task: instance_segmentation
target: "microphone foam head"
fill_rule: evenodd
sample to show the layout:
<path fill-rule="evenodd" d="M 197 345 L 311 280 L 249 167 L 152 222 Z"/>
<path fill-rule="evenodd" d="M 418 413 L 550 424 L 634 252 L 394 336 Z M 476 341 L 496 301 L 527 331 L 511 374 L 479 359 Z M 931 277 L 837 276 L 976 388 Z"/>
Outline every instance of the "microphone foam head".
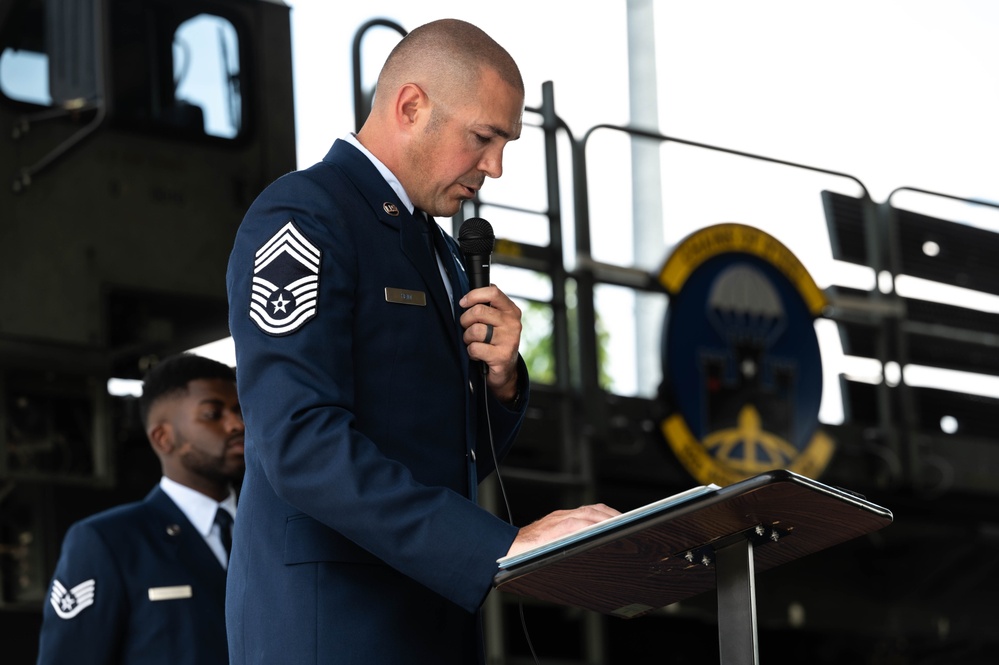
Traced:
<path fill-rule="evenodd" d="M 467 255 L 491 254 L 495 243 L 495 236 L 490 223 L 482 218 L 475 217 L 465 220 L 459 229 L 458 240 L 461 251 Z"/>

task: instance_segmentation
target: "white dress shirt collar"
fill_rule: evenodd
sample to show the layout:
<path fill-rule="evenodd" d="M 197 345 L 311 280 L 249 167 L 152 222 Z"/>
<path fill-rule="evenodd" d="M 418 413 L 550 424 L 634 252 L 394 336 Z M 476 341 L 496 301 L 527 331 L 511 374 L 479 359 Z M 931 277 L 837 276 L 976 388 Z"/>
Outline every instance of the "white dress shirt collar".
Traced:
<path fill-rule="evenodd" d="M 396 176 L 376 157 L 365 147 L 360 143 L 355 134 L 351 133 L 344 137 L 345 142 L 346 141 L 362 152 L 376 168 L 389 185 L 395 192 L 403 204 L 412 215 L 415 207 Z"/>
<path fill-rule="evenodd" d="M 216 511 L 220 506 L 224 508 L 235 518 L 236 510 L 236 496 L 234 490 L 230 489 L 229 496 L 221 502 L 215 500 L 191 488 L 163 476 L 159 483 L 164 492 L 173 500 L 195 528 L 203 537 L 207 538 L 213 529 Z"/>

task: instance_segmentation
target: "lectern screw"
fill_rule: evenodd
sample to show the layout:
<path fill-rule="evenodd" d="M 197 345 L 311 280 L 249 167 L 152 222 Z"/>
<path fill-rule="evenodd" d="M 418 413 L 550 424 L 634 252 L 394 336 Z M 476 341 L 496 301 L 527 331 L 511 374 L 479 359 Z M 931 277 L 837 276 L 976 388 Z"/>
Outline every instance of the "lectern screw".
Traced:
<path fill-rule="evenodd" d="M 757 536 L 763 536 L 765 533 L 765 528 L 761 525 L 757 525 L 755 528 L 755 532 Z"/>
<path fill-rule="evenodd" d="M 711 564 L 711 560 L 707 555 L 703 555 L 701 561 L 701 562 L 704 566 L 708 566 Z"/>
<path fill-rule="evenodd" d="M 776 530 L 772 530 L 770 536 L 771 541 L 776 542 L 779 540 L 780 536 L 779 532 Z"/>
<path fill-rule="evenodd" d="M 692 552 L 688 550 L 684 557 L 688 562 L 692 563 L 694 560 L 694 556 Z"/>

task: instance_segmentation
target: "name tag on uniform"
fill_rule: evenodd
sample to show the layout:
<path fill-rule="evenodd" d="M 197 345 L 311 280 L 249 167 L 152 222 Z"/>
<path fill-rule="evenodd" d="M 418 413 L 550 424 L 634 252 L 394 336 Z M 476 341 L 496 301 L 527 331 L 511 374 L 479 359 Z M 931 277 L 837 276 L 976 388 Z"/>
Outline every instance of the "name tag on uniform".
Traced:
<path fill-rule="evenodd" d="M 426 297 L 425 292 L 413 290 L 389 287 L 385 287 L 385 300 L 390 303 L 405 304 L 407 305 L 426 306 Z"/>
<path fill-rule="evenodd" d="M 181 599 L 189 598 L 193 597 L 193 591 L 191 585 L 182 585 L 180 586 L 158 587 L 148 589 L 148 596 L 150 601 L 157 601 Z"/>

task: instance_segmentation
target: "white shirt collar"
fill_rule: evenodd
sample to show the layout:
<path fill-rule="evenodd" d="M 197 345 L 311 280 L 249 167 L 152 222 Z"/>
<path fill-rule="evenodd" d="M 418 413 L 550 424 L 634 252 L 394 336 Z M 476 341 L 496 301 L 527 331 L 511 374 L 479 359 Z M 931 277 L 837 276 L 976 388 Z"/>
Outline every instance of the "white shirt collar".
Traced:
<path fill-rule="evenodd" d="M 214 525 L 215 514 L 220 506 L 224 508 L 235 518 L 236 510 L 236 496 L 234 490 L 230 489 L 229 495 L 222 502 L 218 502 L 211 498 L 195 490 L 163 476 L 159 484 L 162 490 L 173 500 L 195 528 L 202 536 L 207 538 Z"/>
<path fill-rule="evenodd" d="M 350 133 L 343 139 L 362 152 L 376 168 L 388 184 L 395 192 L 403 204 L 412 215 L 415 207 L 396 176 L 376 157 L 365 147 L 361 144 L 354 133 Z"/>

